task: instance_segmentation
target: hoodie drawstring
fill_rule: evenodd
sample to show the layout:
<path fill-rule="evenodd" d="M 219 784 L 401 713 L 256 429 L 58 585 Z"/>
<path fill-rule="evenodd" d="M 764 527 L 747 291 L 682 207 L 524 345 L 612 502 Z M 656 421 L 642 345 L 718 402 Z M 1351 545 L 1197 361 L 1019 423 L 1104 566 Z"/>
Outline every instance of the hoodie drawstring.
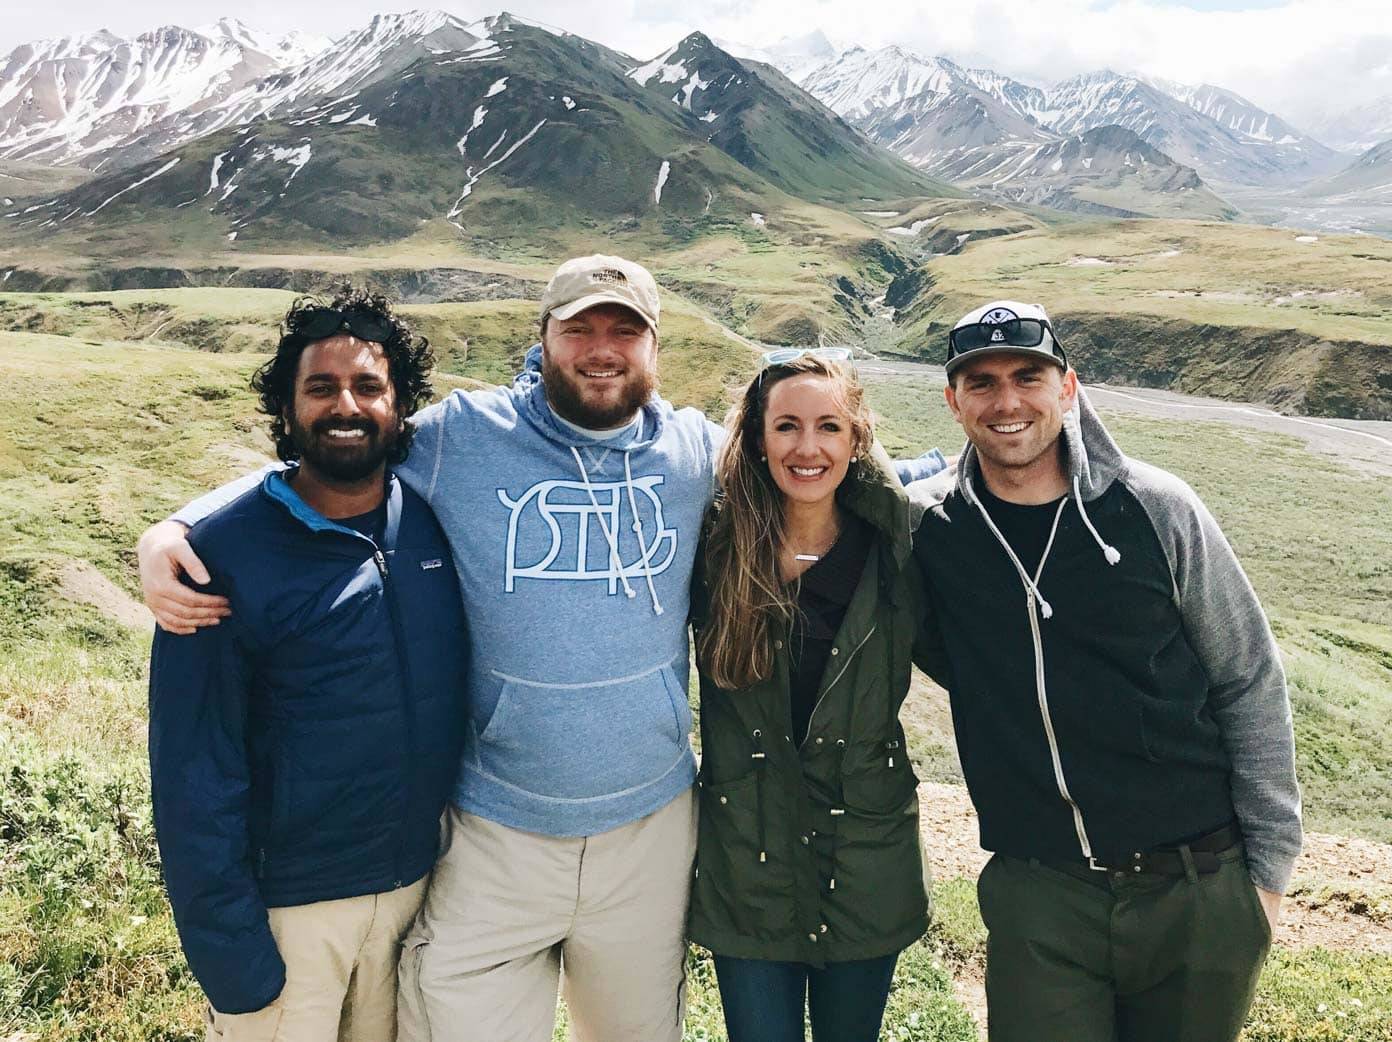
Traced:
<path fill-rule="evenodd" d="M 656 593 L 650 561 L 650 552 L 645 542 L 641 520 L 636 502 L 630 464 L 630 453 L 624 450 L 624 465 L 626 488 L 631 511 L 634 519 L 632 527 L 638 541 L 642 566 L 655 615 L 663 615 L 663 609 Z"/>
<path fill-rule="evenodd" d="M 1057 508 L 1046 547 L 1039 564 L 1039 570 L 1035 577 L 1031 578 L 1011 546 L 998 529 L 987 510 L 978 499 L 977 506 L 984 519 L 987 526 L 1004 549 L 1022 581 L 1038 600 L 1041 617 L 1046 620 L 1052 617 L 1053 613 L 1052 607 L 1043 596 L 1036 584 L 1055 537 L 1062 512 L 1066 502 L 1066 496 Z"/>
<path fill-rule="evenodd" d="M 583 482 L 595 511 L 596 518 L 599 523 L 609 549 L 611 567 L 615 568 L 629 600 L 637 596 L 630 584 L 622 563 L 617 543 L 617 533 L 610 530 L 604 519 L 603 513 L 599 505 L 587 472 L 580 455 L 575 447 L 571 445 L 571 451 L 581 474 Z"/>
<path fill-rule="evenodd" d="M 1079 479 L 1075 474 L 1073 481 L 1073 486 L 1079 513 L 1086 527 L 1099 547 L 1103 552 L 1105 558 L 1109 565 L 1116 565 L 1121 560 L 1121 555 L 1118 550 L 1104 541 L 1093 525 L 1085 509 L 1083 499 L 1080 492 Z"/>

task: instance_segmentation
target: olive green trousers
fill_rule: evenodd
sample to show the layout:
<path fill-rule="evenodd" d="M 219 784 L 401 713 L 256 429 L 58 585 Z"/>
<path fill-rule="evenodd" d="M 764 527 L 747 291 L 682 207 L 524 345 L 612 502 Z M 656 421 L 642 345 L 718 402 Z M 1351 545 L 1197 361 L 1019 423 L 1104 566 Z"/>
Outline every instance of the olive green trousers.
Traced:
<path fill-rule="evenodd" d="M 990 1042 L 1233 1042 L 1241 1032 L 1271 940 L 1270 930 L 1239 845 L 1218 854 L 1219 871 L 1204 875 L 1092 873 L 1084 866 L 1059 868 L 996 854 L 986 866 L 978 882 L 979 907 L 989 932 L 986 981 Z"/>

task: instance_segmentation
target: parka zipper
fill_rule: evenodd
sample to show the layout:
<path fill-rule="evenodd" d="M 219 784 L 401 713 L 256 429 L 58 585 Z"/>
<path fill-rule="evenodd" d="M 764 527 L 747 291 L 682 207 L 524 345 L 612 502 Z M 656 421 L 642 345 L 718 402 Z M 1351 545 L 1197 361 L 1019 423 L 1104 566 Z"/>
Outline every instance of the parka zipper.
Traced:
<path fill-rule="evenodd" d="M 830 692 L 845 673 L 854 657 L 876 631 L 877 624 L 873 624 L 858 644 L 851 649 L 837 674 L 833 678 L 824 688 L 809 717 L 807 733 L 797 748 L 801 749 L 813 732 L 813 723 L 819 710 Z M 834 646 L 833 653 L 837 650 Z"/>
<path fill-rule="evenodd" d="M 762 729 L 754 729 L 752 735 L 755 745 L 755 749 L 750 758 L 756 762 L 756 773 L 755 778 L 758 831 L 759 863 L 767 863 L 764 782 L 764 775 L 767 762 L 767 758 L 762 746 Z"/>

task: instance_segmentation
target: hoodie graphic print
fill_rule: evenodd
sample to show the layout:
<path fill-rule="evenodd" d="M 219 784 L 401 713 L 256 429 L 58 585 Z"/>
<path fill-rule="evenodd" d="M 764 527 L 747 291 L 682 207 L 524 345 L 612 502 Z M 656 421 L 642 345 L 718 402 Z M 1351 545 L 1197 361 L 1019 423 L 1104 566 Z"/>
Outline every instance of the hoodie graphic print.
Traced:
<path fill-rule="evenodd" d="M 533 347 L 524 371 L 510 388 L 454 394 L 416 415 L 417 436 L 399 475 L 429 502 L 449 540 L 463 590 L 469 630 L 468 725 L 455 798 L 459 808 L 511 827 L 556 836 L 591 835 L 631 822 L 665 805 L 695 780 L 687 695 L 689 586 L 700 526 L 714 488 L 715 427 L 700 413 L 651 398 L 632 427 L 609 439 L 591 438 L 558 420 L 547 402 L 539 373 L 540 351 Z"/>

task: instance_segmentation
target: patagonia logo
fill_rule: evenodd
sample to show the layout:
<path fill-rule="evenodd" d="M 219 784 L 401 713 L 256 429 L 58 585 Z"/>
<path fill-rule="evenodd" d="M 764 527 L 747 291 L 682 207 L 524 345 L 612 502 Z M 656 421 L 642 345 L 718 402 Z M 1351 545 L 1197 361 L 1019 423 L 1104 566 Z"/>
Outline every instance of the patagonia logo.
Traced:
<path fill-rule="evenodd" d="M 443 560 L 438 558 L 422 561 L 420 566 L 422 570 L 432 570 L 441 568 L 443 565 Z"/>
<path fill-rule="evenodd" d="M 615 269 L 600 269 L 591 274 L 590 278 L 591 282 L 618 284 L 626 284 L 628 281 L 626 276 L 622 271 Z"/>

